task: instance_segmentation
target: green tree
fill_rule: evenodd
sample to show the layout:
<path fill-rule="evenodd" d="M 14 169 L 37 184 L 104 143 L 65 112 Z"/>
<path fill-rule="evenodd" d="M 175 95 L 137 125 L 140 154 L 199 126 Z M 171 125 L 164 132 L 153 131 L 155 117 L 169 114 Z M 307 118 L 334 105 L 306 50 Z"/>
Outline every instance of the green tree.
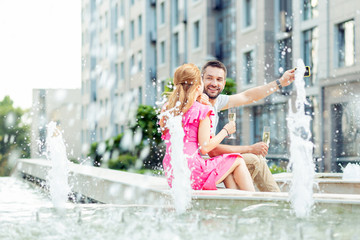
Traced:
<path fill-rule="evenodd" d="M 129 126 L 132 133 L 141 132 L 141 141 L 132 149 L 124 149 L 121 144 L 124 134 L 121 134 L 117 136 L 100 143 L 96 142 L 92 144 L 88 155 L 93 159 L 94 166 L 101 166 L 104 162 L 108 162 L 108 167 L 114 169 L 121 169 L 126 170 L 132 168 L 150 168 L 150 169 L 159 167 L 163 158 L 163 153 L 164 153 L 162 144 L 161 135 L 158 131 L 157 118 L 157 113 L 154 107 L 146 105 L 139 105 L 137 111 L 135 124 Z M 143 160 L 141 166 L 134 166 L 138 163 L 138 159 Z M 147 152 L 145 156 L 141 154 Z M 148 149 L 148 151 L 144 150 Z"/>
<path fill-rule="evenodd" d="M 235 83 L 234 79 L 230 78 L 226 78 L 226 84 L 222 93 L 222 94 L 229 95 L 235 94 L 237 90 L 236 89 L 236 81 Z"/>
<path fill-rule="evenodd" d="M 140 156 L 141 151 L 146 147 L 150 147 L 150 151 L 147 157 L 143 161 L 145 167 L 150 168 L 159 167 L 163 158 L 164 148 L 162 143 L 161 134 L 158 130 L 158 115 L 157 111 L 153 106 L 145 105 L 139 105 L 136 116 L 136 124 L 130 128 L 134 132 L 140 128 L 142 132 L 142 140 L 140 145 L 138 148 L 138 155 Z"/>
<path fill-rule="evenodd" d="M 236 83 L 234 79 L 230 78 L 226 78 L 226 84 L 222 93 L 222 94 L 231 95 L 236 93 L 237 91 L 236 87 Z M 173 78 L 169 78 L 165 80 L 165 86 L 164 93 L 168 93 L 172 91 L 173 91 Z"/>
<path fill-rule="evenodd" d="M 10 174 L 11 169 L 17 158 L 26 158 L 30 157 L 30 126 L 24 123 L 23 117 L 26 111 L 19 108 L 14 108 L 13 102 L 9 96 L 5 96 L 3 100 L 0 103 L 0 176 L 6 176 Z"/>
<path fill-rule="evenodd" d="M 143 138 L 144 139 L 148 140 L 150 142 L 154 141 L 157 144 L 161 142 L 161 133 L 158 132 L 157 117 L 157 113 L 155 108 L 154 110 L 154 107 L 147 105 L 139 105 L 136 116 L 136 124 L 130 128 L 132 131 L 136 131 L 139 127 L 141 129 Z"/>

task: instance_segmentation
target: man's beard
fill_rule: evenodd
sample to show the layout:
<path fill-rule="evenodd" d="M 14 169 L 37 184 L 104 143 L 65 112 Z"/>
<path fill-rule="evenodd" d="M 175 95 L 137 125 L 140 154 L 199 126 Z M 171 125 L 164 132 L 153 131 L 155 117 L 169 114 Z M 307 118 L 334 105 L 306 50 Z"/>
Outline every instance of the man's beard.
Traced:
<path fill-rule="evenodd" d="M 220 91 L 214 96 L 210 96 L 210 95 L 206 90 L 205 88 L 204 91 L 204 92 L 209 98 L 210 99 L 214 100 L 215 99 L 220 95 L 221 91 Z"/>

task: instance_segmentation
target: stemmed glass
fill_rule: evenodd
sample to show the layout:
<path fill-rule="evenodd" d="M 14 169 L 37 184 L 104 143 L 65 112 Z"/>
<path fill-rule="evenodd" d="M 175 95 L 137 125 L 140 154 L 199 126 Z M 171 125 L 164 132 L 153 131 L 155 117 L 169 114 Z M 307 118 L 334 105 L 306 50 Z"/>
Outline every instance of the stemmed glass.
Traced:
<path fill-rule="evenodd" d="M 264 126 L 263 129 L 263 133 L 262 140 L 268 147 L 270 143 L 270 126 Z M 261 159 L 265 159 L 265 157 L 261 155 L 260 156 Z"/>
<path fill-rule="evenodd" d="M 264 126 L 263 131 L 262 141 L 267 144 L 268 147 L 270 143 L 270 126 Z"/>
<path fill-rule="evenodd" d="M 228 120 L 231 121 L 236 121 L 236 109 L 234 108 L 229 108 L 228 111 Z M 228 139 L 236 139 L 236 135 L 233 133 L 231 134 L 230 135 Z"/>

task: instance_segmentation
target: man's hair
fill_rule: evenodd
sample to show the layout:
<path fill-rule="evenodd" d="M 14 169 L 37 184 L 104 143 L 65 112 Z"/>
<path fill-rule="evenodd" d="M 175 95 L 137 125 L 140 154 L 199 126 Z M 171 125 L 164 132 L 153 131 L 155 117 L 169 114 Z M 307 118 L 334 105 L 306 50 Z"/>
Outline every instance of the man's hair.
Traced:
<path fill-rule="evenodd" d="M 211 67 L 219 68 L 224 70 L 225 75 L 225 79 L 227 75 L 227 70 L 225 65 L 221 62 L 217 60 L 211 60 L 207 62 L 203 65 L 201 72 L 202 77 L 205 73 L 206 68 L 210 66 Z"/>

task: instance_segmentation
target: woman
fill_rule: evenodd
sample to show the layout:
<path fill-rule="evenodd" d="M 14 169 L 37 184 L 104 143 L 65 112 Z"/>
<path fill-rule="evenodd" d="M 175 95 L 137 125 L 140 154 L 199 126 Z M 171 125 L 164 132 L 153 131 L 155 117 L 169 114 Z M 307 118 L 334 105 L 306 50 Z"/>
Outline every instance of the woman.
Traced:
<path fill-rule="evenodd" d="M 188 166 L 191 172 L 191 185 L 194 190 L 215 190 L 217 184 L 223 182 L 227 188 L 255 191 L 251 178 L 244 161 L 240 154 L 224 154 L 208 159 L 203 159 L 200 154 L 204 155 L 220 144 L 223 139 L 236 131 L 235 122 L 230 122 L 215 136 L 210 136 L 211 122 L 211 118 L 214 114 L 210 106 L 204 105 L 195 100 L 203 93 L 203 84 L 200 71 L 194 64 L 185 64 L 177 68 L 174 75 L 174 90 L 169 97 L 167 102 L 163 107 L 162 112 L 169 111 L 174 116 L 182 115 L 182 123 L 185 135 L 183 140 L 184 142 L 184 154 L 187 156 Z M 166 125 L 167 116 L 163 114 L 159 123 L 162 133 L 162 138 L 166 143 L 166 153 L 163 160 L 163 167 L 170 186 L 172 185 L 172 175 L 170 151 L 171 151 L 170 135 Z"/>

